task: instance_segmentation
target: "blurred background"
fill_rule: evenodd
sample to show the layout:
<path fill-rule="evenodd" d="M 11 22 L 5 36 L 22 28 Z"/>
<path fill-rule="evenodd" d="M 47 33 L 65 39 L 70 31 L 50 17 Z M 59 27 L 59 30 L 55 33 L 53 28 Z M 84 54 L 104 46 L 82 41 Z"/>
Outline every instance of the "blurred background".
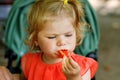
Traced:
<path fill-rule="evenodd" d="M 99 67 L 99 69 L 96 76 L 97 76 L 97 80 L 120 80 L 120 0 L 89 0 L 89 1 L 93 7 L 97 14 L 99 24 L 100 32 L 100 41 L 98 53 Z M 0 0 L 0 67 L 1 65 L 6 66 L 7 64 L 7 60 L 4 56 L 5 52 L 4 37 L 5 22 L 12 5 L 14 1 L 15 0 Z"/>
<path fill-rule="evenodd" d="M 99 69 L 97 75 L 97 80 L 120 80 L 120 74 L 119 76 L 120 72 L 120 35 L 119 37 L 120 33 L 120 0 L 89 0 L 91 4 L 97 13 L 98 17 L 100 32 L 100 34 L 101 38 L 100 36 L 99 52 L 98 56 L 99 58 Z"/>

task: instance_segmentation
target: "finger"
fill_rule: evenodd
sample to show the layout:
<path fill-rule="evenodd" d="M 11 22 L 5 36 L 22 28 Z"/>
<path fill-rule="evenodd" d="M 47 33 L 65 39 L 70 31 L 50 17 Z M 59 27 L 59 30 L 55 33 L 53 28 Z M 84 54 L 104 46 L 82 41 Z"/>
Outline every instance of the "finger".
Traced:
<path fill-rule="evenodd" d="M 77 62 L 75 62 L 70 56 L 69 61 L 69 62 L 72 68 L 77 68 L 79 66 Z"/>
<path fill-rule="evenodd" d="M 71 71 L 73 68 L 70 62 L 70 58 L 68 57 L 66 61 L 66 66 L 69 71 Z"/>
<path fill-rule="evenodd" d="M 67 57 L 64 57 L 62 62 L 62 66 L 63 72 L 67 73 L 69 71 L 68 66 L 67 62 L 68 64 L 68 60 Z"/>

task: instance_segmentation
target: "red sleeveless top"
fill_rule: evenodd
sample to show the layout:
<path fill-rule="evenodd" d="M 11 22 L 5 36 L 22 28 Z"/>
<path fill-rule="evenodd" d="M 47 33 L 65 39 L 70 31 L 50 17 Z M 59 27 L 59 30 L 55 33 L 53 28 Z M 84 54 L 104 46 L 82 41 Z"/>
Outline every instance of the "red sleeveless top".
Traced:
<path fill-rule="evenodd" d="M 21 60 L 22 69 L 24 74 L 27 79 L 28 80 L 66 80 L 66 79 L 63 73 L 62 74 L 62 70 L 61 68 L 62 64 L 61 62 L 54 64 L 47 64 L 43 62 L 41 58 L 42 54 L 43 53 L 28 53 L 24 55 Z M 98 68 L 98 63 L 94 60 L 91 58 L 86 58 L 86 57 L 75 54 L 72 54 L 72 56 L 75 60 L 80 66 L 81 69 L 80 74 L 82 77 L 88 70 L 89 69 L 90 69 L 91 79 L 94 76 Z"/>

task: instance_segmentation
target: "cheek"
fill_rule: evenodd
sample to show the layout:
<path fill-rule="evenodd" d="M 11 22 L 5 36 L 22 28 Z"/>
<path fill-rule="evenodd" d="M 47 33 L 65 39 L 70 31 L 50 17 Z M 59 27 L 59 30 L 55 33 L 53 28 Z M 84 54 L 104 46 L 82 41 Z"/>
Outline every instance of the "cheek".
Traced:
<path fill-rule="evenodd" d="M 70 38 L 72 39 L 69 39 L 70 45 L 71 50 L 74 50 L 76 46 L 76 36 L 75 35 Z"/>
<path fill-rule="evenodd" d="M 72 44 L 76 45 L 76 34 L 74 33 L 73 35 L 69 40 Z"/>
<path fill-rule="evenodd" d="M 76 45 L 76 38 L 70 40 L 71 44 L 71 47 L 75 47 Z"/>
<path fill-rule="evenodd" d="M 44 52 L 53 50 L 54 48 L 54 43 L 48 40 L 42 40 L 44 41 L 40 41 L 39 44 L 40 49 Z"/>

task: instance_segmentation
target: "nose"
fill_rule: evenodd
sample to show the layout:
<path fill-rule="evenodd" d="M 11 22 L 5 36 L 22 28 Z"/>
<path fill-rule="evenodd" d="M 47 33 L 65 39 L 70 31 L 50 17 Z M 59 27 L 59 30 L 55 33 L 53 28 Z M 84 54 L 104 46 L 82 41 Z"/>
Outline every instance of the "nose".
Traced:
<path fill-rule="evenodd" d="M 66 42 L 64 37 L 60 37 L 57 42 L 57 46 L 62 46 L 66 45 Z"/>

